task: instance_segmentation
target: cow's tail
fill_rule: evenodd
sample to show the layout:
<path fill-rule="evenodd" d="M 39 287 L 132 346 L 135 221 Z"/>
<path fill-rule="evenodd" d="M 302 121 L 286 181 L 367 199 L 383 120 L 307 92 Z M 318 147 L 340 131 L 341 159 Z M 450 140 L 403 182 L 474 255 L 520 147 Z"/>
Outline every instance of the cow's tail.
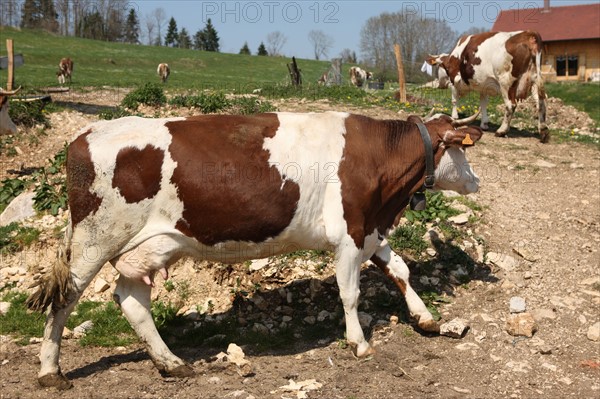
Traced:
<path fill-rule="evenodd" d="M 542 63 L 543 43 L 540 35 L 536 32 L 535 37 L 536 44 L 535 49 L 536 49 L 535 54 L 535 66 L 536 70 L 535 79 L 535 83 L 538 89 L 539 94 L 541 99 L 545 99 L 546 95 L 544 86 L 544 82 L 542 74 Z"/>
<path fill-rule="evenodd" d="M 75 292 L 69 264 L 71 252 L 72 226 L 70 219 L 63 240 L 59 245 L 56 259 L 49 270 L 46 271 L 30 288 L 37 287 L 36 291 L 31 294 L 27 299 L 26 304 L 30 310 L 44 312 L 51 304 L 53 310 L 61 309 L 67 305 L 73 297 Z"/>

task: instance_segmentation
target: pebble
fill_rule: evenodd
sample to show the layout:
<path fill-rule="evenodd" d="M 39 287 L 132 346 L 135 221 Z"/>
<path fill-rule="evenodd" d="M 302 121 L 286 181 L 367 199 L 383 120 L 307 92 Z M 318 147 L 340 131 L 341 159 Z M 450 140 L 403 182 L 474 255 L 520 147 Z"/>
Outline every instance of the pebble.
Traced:
<path fill-rule="evenodd" d="M 94 292 L 97 293 L 101 293 L 105 291 L 110 288 L 110 284 L 102 278 L 98 277 L 95 282 L 94 285 Z"/>
<path fill-rule="evenodd" d="M 531 314 L 536 321 L 540 321 L 544 319 L 548 319 L 552 320 L 556 319 L 557 316 L 555 311 L 551 309 L 543 308 L 539 309 L 535 309 L 530 311 Z"/>
<path fill-rule="evenodd" d="M 516 296 L 511 298 L 510 297 L 509 306 L 510 313 L 521 313 L 525 312 L 526 308 L 526 303 L 524 299 Z"/>
<path fill-rule="evenodd" d="M 373 320 L 373 318 L 370 314 L 363 312 L 358 312 L 358 316 L 359 322 L 362 328 L 368 328 L 371 324 Z"/>
<path fill-rule="evenodd" d="M 463 225 L 467 223 L 468 223 L 470 215 L 467 213 L 464 213 L 448 218 L 449 221 L 457 225 Z"/>
<path fill-rule="evenodd" d="M 489 252 L 487 255 L 487 264 L 491 263 L 508 272 L 513 271 L 518 265 L 518 261 L 514 258 L 508 255 L 494 252 Z"/>
<path fill-rule="evenodd" d="M 6 315 L 8 312 L 11 306 L 11 303 L 9 302 L 0 302 L 0 315 Z"/>
<path fill-rule="evenodd" d="M 600 341 L 600 322 L 598 322 L 588 328 L 587 334 L 587 338 L 592 341 L 596 341 L 594 342 Z"/>
<path fill-rule="evenodd" d="M 507 319 L 505 327 L 508 333 L 513 336 L 521 336 L 532 337 L 538 328 L 536 323 L 532 315 L 528 313 L 519 313 L 511 316 Z"/>
<path fill-rule="evenodd" d="M 440 335 L 447 336 L 453 338 L 461 338 L 467 330 L 469 328 L 468 321 L 460 318 L 455 318 L 449 322 L 443 323 L 440 327 Z"/>

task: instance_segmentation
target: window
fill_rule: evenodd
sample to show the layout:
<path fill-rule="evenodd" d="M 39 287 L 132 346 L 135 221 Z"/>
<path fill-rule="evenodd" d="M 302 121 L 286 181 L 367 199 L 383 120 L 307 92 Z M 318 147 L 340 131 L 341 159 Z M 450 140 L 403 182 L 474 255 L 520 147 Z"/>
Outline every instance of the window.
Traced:
<path fill-rule="evenodd" d="M 557 76 L 578 76 L 578 56 L 574 55 L 568 56 L 556 56 L 556 68 Z"/>

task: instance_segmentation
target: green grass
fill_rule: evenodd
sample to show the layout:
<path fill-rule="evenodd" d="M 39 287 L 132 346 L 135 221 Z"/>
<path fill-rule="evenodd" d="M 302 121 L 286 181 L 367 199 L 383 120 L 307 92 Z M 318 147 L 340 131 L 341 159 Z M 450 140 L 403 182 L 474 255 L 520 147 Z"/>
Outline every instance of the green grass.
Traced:
<path fill-rule="evenodd" d="M 25 303 L 28 294 L 22 293 L 10 292 L 2 296 L 2 300 L 13 303 L 6 315 L 0 315 L 0 335 L 12 334 L 16 336 L 19 344 L 26 345 L 31 337 L 41 337 L 43 333 L 45 317 L 42 313 L 32 313 L 28 312 Z"/>
<path fill-rule="evenodd" d="M 15 69 L 15 83 L 27 89 L 58 85 L 55 73 L 58 69 L 58 63 L 61 57 L 68 56 L 74 60 L 73 87 L 80 88 L 109 86 L 114 87 L 132 87 L 146 83 L 160 81 L 155 71 L 159 62 L 168 62 L 171 68 L 171 76 L 164 87 L 177 90 L 222 89 L 231 92 L 250 92 L 254 89 L 269 84 L 287 84 L 290 80 L 287 65 L 292 59 L 284 57 L 251 56 L 152 46 L 123 44 L 60 36 L 41 31 L 19 30 L 7 27 L 0 27 L 0 53 L 6 54 L 5 39 L 13 38 L 15 53 L 22 53 L 25 61 L 24 65 Z M 329 68 L 330 62 L 298 59 L 304 82 L 316 82 L 320 75 Z M 0 80 L 6 81 L 6 70 L 1 70 Z"/>
<path fill-rule="evenodd" d="M 38 238 L 41 233 L 38 229 L 30 227 L 24 227 L 15 222 L 8 225 L 0 227 L 0 255 L 5 256 L 3 255 L 12 254 L 21 251 L 37 241 Z"/>

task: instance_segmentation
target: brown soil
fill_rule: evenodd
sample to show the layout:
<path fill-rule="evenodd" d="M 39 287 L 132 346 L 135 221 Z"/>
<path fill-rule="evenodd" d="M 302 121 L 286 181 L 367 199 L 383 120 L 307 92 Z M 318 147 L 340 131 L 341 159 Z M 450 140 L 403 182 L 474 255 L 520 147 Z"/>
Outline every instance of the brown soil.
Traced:
<path fill-rule="evenodd" d="M 543 145 L 527 130 L 512 131 L 507 139 L 487 134 L 468 154 L 482 180 L 481 192 L 471 197 L 484 209 L 475 215 L 481 220 L 463 228 L 468 232 L 462 250 L 478 246 L 474 237 L 483 237 L 485 250 L 517 261 L 511 269 L 500 263 L 478 262 L 465 284 L 455 282 L 433 286 L 449 299 L 437 306 L 445 321 L 458 317 L 468 320 L 471 329 L 460 339 L 419 334 L 406 319 L 401 301 L 392 286 L 378 270 L 364 266 L 361 290 L 364 295 L 361 311 L 375 317 L 367 331 L 377 352 L 373 357 L 358 361 L 343 344 L 343 321 L 316 322 L 316 328 L 299 330 L 313 335 L 290 336 L 289 346 L 277 344 L 247 345 L 242 347 L 253 368 L 253 375 L 242 378 L 235 368 L 211 358 L 227 348 L 226 336 L 208 340 L 195 347 L 178 347 L 172 337 L 167 340 L 174 352 L 194 366 L 196 377 L 181 379 L 160 376 L 140 344 L 116 348 L 81 347 L 75 339 L 64 339 L 60 366 L 75 386 L 66 392 L 40 388 L 37 383 L 39 343 L 19 347 L 10 337 L 0 337 L 0 398 L 8 398 L 202 398 L 302 398 L 302 393 L 281 389 L 290 382 L 315 379 L 322 387 L 305 392 L 308 398 L 563 398 L 567 397 L 588 398 L 600 396 L 600 344 L 587 338 L 589 328 L 600 320 L 600 229 L 600 154 L 595 147 L 573 143 Z M 290 260 L 287 269 L 276 262 L 250 274 L 246 265 L 226 266 L 186 261 L 173 271 L 174 284 L 191 281 L 183 311 L 198 305 L 211 309 L 213 320 L 232 315 L 248 323 L 279 318 L 275 315 L 288 305 L 291 315 L 302 320 L 325 309 L 334 316 L 341 309 L 331 267 L 300 257 Z M 94 120 L 99 106 L 114 106 L 123 96 L 110 92 L 66 95 L 65 102 L 74 109 L 51 115 L 52 129 L 32 142 L 33 129 L 15 140 L 21 154 L 11 159 L 4 154 L 0 159 L 4 170 L 43 166 L 81 127 Z M 18 285 L 26 288 L 36 267 L 48 264 L 57 239 L 49 232 L 27 255 L 4 258 L 0 270 L 20 266 L 31 270 Z M 509 315 L 509 299 L 515 295 L 525 299 L 528 310 L 536 317 L 538 329 L 532 338 L 510 336 L 504 326 Z M 313 102 L 277 103 L 280 110 L 307 111 L 341 109 L 325 101 Z M 418 292 L 432 288 L 423 286 L 424 268 L 420 261 L 411 261 L 411 279 Z M 177 290 L 167 293 L 158 277 L 155 299 L 183 300 Z M 390 111 L 375 108 L 346 110 L 383 118 L 399 117 Z M 236 287 L 260 284 L 260 289 L 232 304 Z M 27 222 L 50 229 L 64 222 L 65 215 L 55 218 Z M 560 102 L 550 102 L 550 123 L 560 124 Z M 110 290 L 94 293 L 93 284 L 85 294 L 88 299 L 110 300 Z M 114 272 L 106 266 L 100 276 L 113 285 Z M 445 262 L 441 246 L 428 262 Z M 400 324 L 389 323 L 392 315 L 400 316 Z M 286 303 L 286 293 L 293 293 L 293 303 Z M 389 303 L 383 305 L 380 293 L 386 293 Z"/>

